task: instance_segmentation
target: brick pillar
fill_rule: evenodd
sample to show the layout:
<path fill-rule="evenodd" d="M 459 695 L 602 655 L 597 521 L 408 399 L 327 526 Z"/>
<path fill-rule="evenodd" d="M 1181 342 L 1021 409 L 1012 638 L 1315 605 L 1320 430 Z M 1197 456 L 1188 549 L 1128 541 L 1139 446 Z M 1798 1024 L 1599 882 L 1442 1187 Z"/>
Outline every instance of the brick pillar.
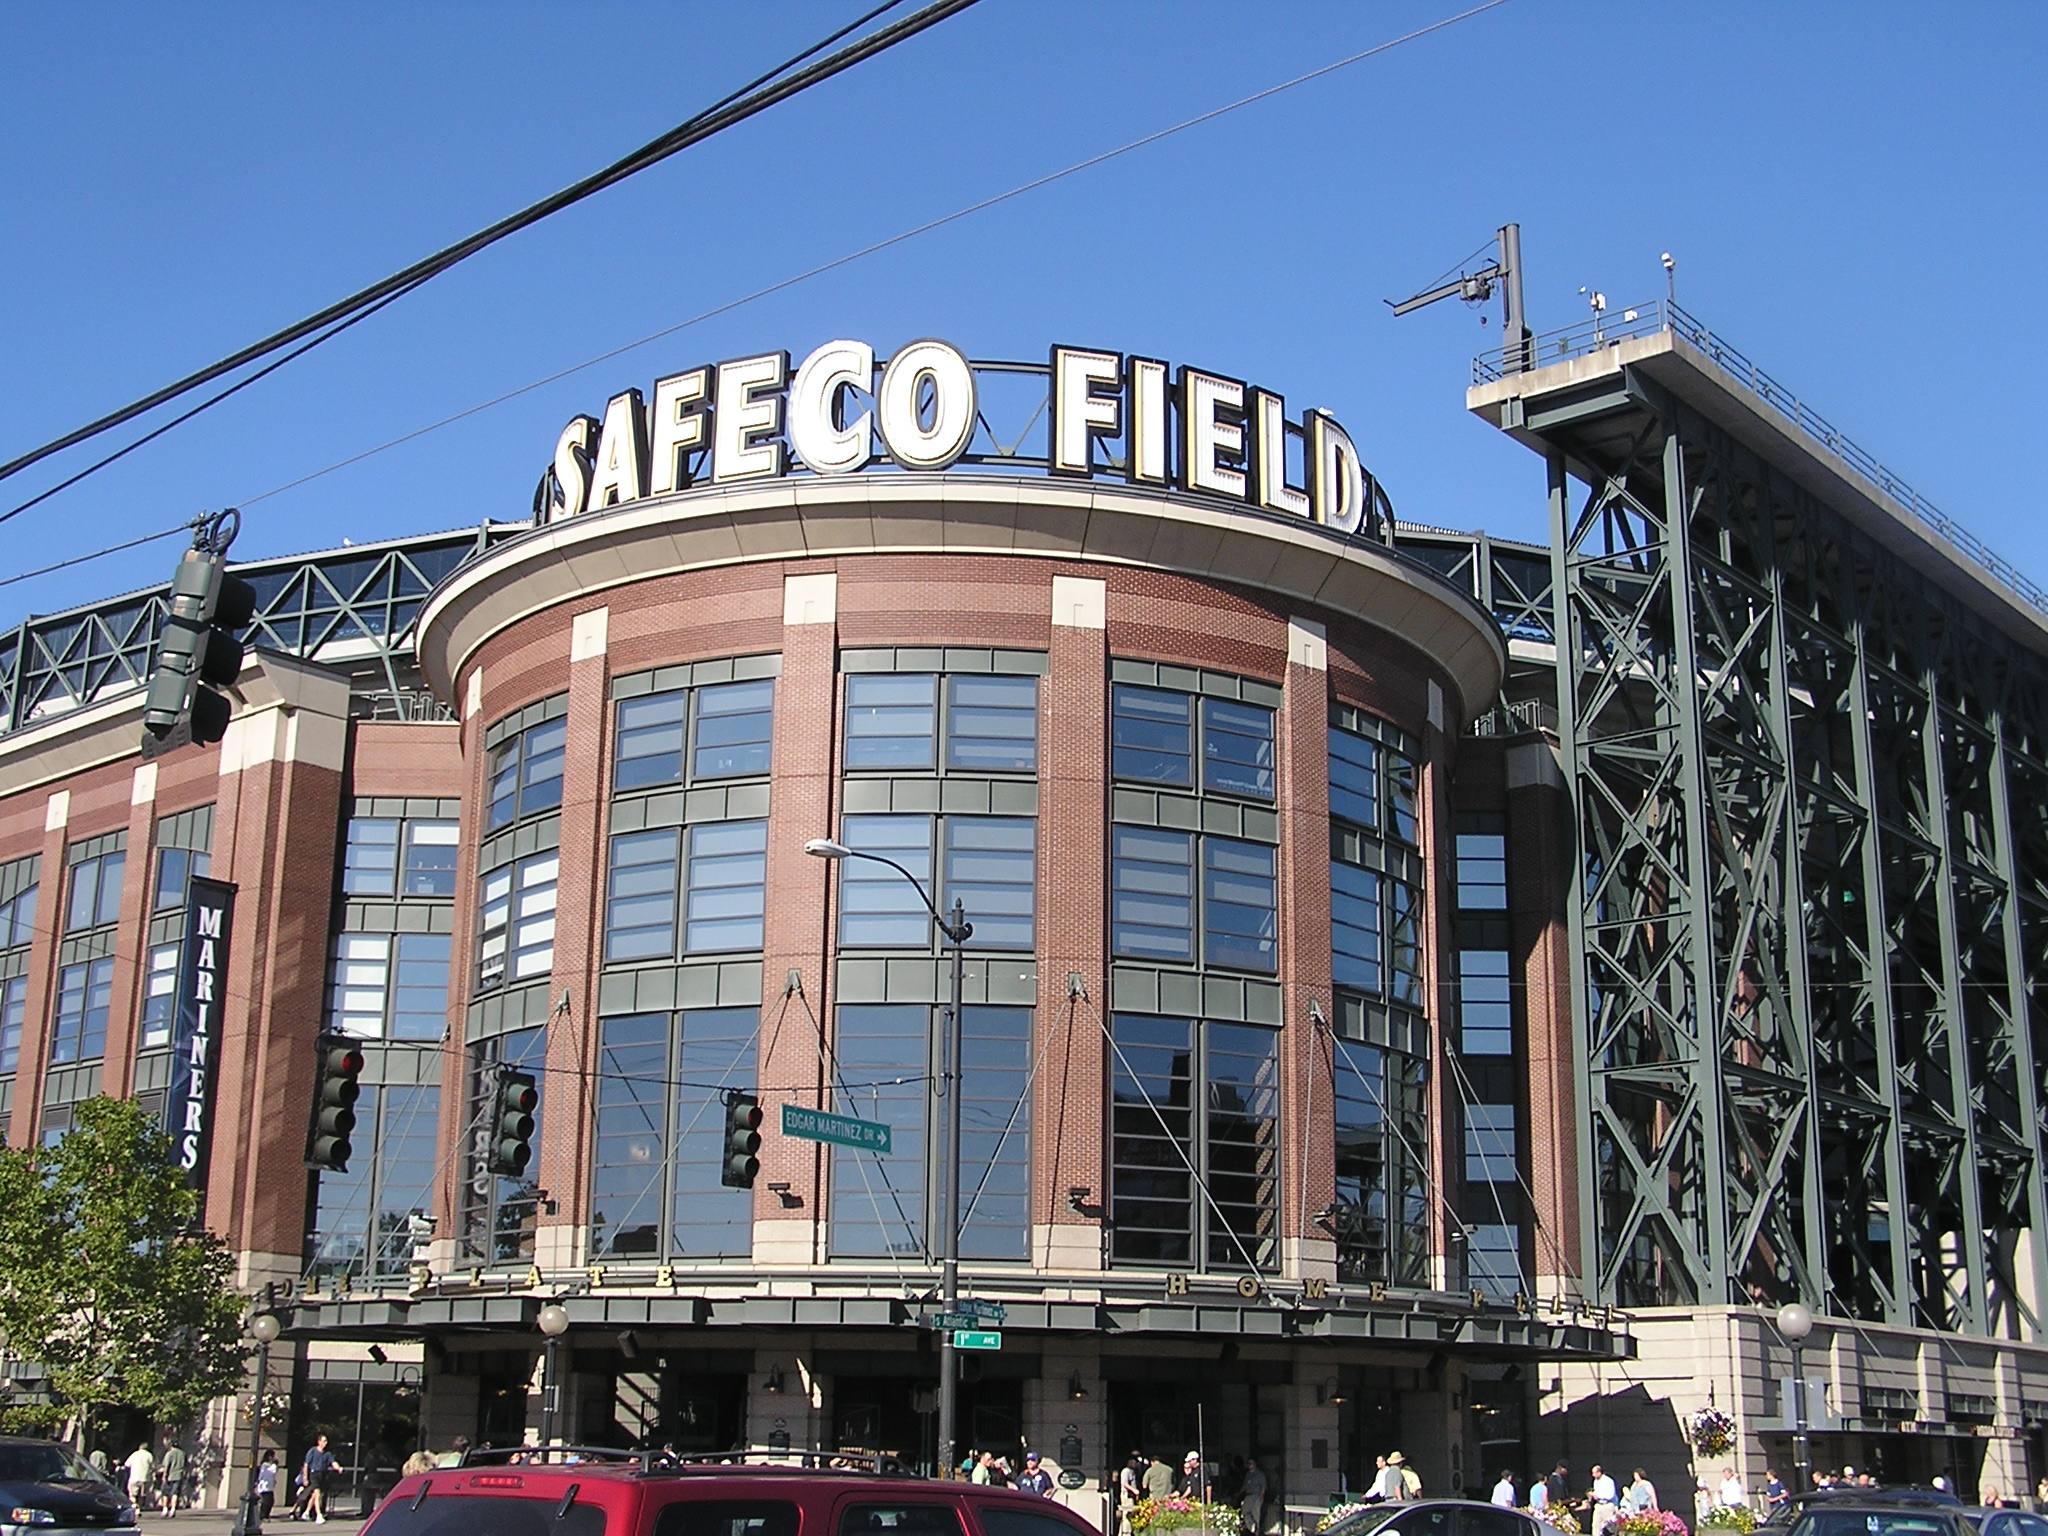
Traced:
<path fill-rule="evenodd" d="M 26 992 L 24 1022 L 9 1129 L 9 1144 L 19 1149 L 34 1145 L 39 1133 L 43 1070 L 49 1047 L 52 1002 L 57 982 L 57 956 L 67 892 L 65 857 L 71 798 L 69 790 L 59 790 L 47 797 L 45 813 L 45 830 L 38 875 L 39 888 Z"/>
<path fill-rule="evenodd" d="M 101 1091 L 109 1096 L 126 1097 L 132 1092 L 137 1034 L 139 1030 L 149 923 L 154 887 L 154 829 L 158 768 L 154 762 L 137 766 L 132 781 L 123 892 L 115 952 L 114 980 L 101 1077 Z"/>
<path fill-rule="evenodd" d="M 758 1266 L 807 1266 L 821 1257 L 826 1195 L 826 1165 L 823 1145 L 781 1136 L 780 1117 L 784 1103 L 827 1109 L 820 1031 L 829 1027 L 831 984 L 826 904 L 829 863 L 802 851 L 807 839 L 835 836 L 836 722 L 836 573 L 810 570 L 785 576 L 782 670 L 777 686 L 772 745 L 774 784 L 768 827 L 761 1045 L 758 1072 L 765 1123 L 760 1173 L 755 1186 L 753 1253 Z M 788 1183 L 787 1199 L 768 1188 L 771 1183 Z M 801 995 L 788 988 L 792 971 L 800 978 Z"/>
<path fill-rule="evenodd" d="M 581 1265 L 588 1228 L 600 1027 L 595 1007 L 602 942 L 602 907 L 608 823 L 608 607 L 596 607 L 572 616 L 555 934 L 553 943 L 545 1077 L 542 1086 L 537 1181 L 556 1208 L 551 1215 L 544 1203 L 537 1219 L 535 1261 L 544 1271 Z"/>
<path fill-rule="evenodd" d="M 237 715 L 221 745 L 212 862 L 214 873 L 238 885 L 223 1011 L 206 1209 L 208 1224 L 242 1255 L 244 1282 L 297 1276 L 307 1232 L 304 1162 L 314 1047 L 322 1019 L 348 702 L 346 681 L 307 675 L 291 704 L 274 703 Z"/>
<path fill-rule="evenodd" d="M 1035 1047 L 1039 1061 L 1034 1105 L 1032 1233 L 1033 1264 L 1041 1269 L 1096 1270 L 1103 1267 L 1104 1215 L 1108 1195 L 1106 1049 L 1099 1020 L 1106 1021 L 1109 1007 L 1106 956 L 1107 814 L 1108 810 L 1106 584 L 1103 580 L 1054 576 L 1048 669 L 1042 688 L 1038 884 L 1038 992 Z M 1079 1211 L 1069 1209 L 1069 1190 L 1088 1189 Z M 1087 998 L 1070 995 L 1071 975 L 1080 975 Z"/>
<path fill-rule="evenodd" d="M 1329 854 L 1328 727 L 1330 704 L 1326 632 L 1320 622 L 1290 619 L 1284 707 L 1279 721 L 1278 808 L 1282 828 L 1280 961 L 1284 1000 L 1281 1156 L 1283 1271 L 1290 1276 L 1336 1278 L 1336 1241 L 1314 1218 L 1334 1199 L 1334 1076 L 1326 1031 L 1313 1023 L 1312 1003 L 1326 1020 L 1334 1020 Z"/>
<path fill-rule="evenodd" d="M 1537 737 L 1509 747 L 1506 752 L 1507 854 L 1510 883 L 1511 976 L 1527 1054 L 1529 1172 L 1536 1228 L 1532 1253 L 1539 1292 L 1552 1296 L 1579 1294 L 1581 1266 L 1580 1181 L 1575 1033 L 1570 978 L 1567 908 L 1578 867 L 1569 820 L 1569 800 L 1552 741 Z"/>

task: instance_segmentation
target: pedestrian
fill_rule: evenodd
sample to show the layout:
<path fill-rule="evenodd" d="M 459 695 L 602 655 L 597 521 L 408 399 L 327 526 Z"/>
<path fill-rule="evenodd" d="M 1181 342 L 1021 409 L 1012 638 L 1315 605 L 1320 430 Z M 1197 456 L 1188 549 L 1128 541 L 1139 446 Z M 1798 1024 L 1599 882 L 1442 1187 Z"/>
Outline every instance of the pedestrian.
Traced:
<path fill-rule="evenodd" d="M 328 1449 L 328 1436 L 320 1434 L 306 1454 L 301 1466 L 301 1477 L 305 1491 L 303 1513 L 294 1514 L 296 1519 L 310 1518 L 314 1523 L 327 1523 L 326 1504 L 327 1485 L 338 1460 Z"/>
<path fill-rule="evenodd" d="M 187 1454 L 181 1445 L 172 1440 L 165 1448 L 160 1468 L 161 1508 L 166 1517 L 177 1514 L 184 1497 L 187 1472 Z"/>
<path fill-rule="evenodd" d="M 1749 1501 L 1746 1487 L 1733 1466 L 1724 1469 L 1724 1476 L 1720 1486 L 1718 1501 L 1723 1508 L 1747 1508 Z"/>
<path fill-rule="evenodd" d="M 408 1477 L 425 1474 L 436 1469 L 437 1461 L 435 1455 L 422 1448 L 412 1453 L 401 1466 L 401 1477 Z"/>
<path fill-rule="evenodd" d="M 436 1466 L 444 1468 L 461 1466 L 471 1447 L 471 1442 L 467 1436 L 457 1436 L 452 1443 L 451 1450 L 436 1457 Z"/>
<path fill-rule="evenodd" d="M 1980 1485 L 1979 1506 L 1989 1509 L 1998 1509 L 2006 1507 L 2006 1503 L 1998 1486 L 1988 1481 Z"/>
<path fill-rule="evenodd" d="M 1175 1490 L 1175 1474 L 1156 1454 L 1149 1461 L 1143 1476 L 1143 1484 L 1146 1498 L 1155 1502 L 1170 1497 Z"/>
<path fill-rule="evenodd" d="M 1765 1499 L 1768 1513 L 1785 1508 L 1789 1502 L 1789 1491 L 1774 1469 L 1766 1468 Z"/>
<path fill-rule="evenodd" d="M 1632 1479 L 1622 1498 L 1623 1511 L 1632 1514 L 1656 1511 L 1660 1509 L 1656 1488 L 1648 1478 L 1644 1469 L 1639 1466 L 1633 1470 Z"/>
<path fill-rule="evenodd" d="M 1546 1506 L 1559 1509 L 1567 1508 L 1571 1504 L 1570 1471 L 1567 1461 L 1560 1459 L 1552 1472 L 1545 1481 L 1547 1493 Z"/>
<path fill-rule="evenodd" d="M 991 1485 L 993 1478 L 994 1456 L 992 1452 L 983 1451 L 977 1456 L 969 1473 L 969 1481 L 975 1485 L 984 1486 Z"/>
<path fill-rule="evenodd" d="M 2048 1511 L 2048 1476 L 2044 1476 L 2037 1484 L 2036 1492 L 2037 1510 Z"/>
<path fill-rule="evenodd" d="M 1695 1494 L 1695 1527 L 1703 1526 L 1714 1507 L 1713 1493 L 1705 1477 L 1697 1478 Z"/>
<path fill-rule="evenodd" d="M 1381 1502 L 1388 1496 L 1385 1490 L 1387 1462 L 1385 1455 L 1378 1455 L 1375 1459 L 1375 1471 L 1372 1479 L 1362 1497 L 1362 1502 L 1371 1503 Z"/>
<path fill-rule="evenodd" d="M 1602 1536 L 1616 1518 L 1618 1495 L 1614 1480 L 1605 1473 L 1602 1466 L 1596 1462 L 1591 1468 L 1591 1479 L 1587 1497 L 1591 1515 L 1590 1536 Z"/>
<path fill-rule="evenodd" d="M 1378 1489 L 1383 1500 L 1400 1501 L 1406 1499 L 1406 1485 L 1402 1472 L 1404 1459 L 1401 1452 L 1395 1451 L 1387 1455 L 1379 1475 Z"/>
<path fill-rule="evenodd" d="M 129 1496 L 139 1509 L 147 1507 L 150 1499 L 152 1481 L 155 1469 L 155 1458 L 149 1449 L 147 1441 L 139 1444 L 124 1463 L 128 1472 Z"/>
<path fill-rule="evenodd" d="M 1255 1454 L 1246 1458 L 1244 1475 L 1240 1492 L 1240 1511 L 1243 1531 L 1249 1536 L 1259 1536 L 1263 1529 L 1263 1511 L 1268 1492 L 1268 1480 Z"/>
<path fill-rule="evenodd" d="M 1119 1536 L 1132 1536 L 1131 1517 L 1139 1500 L 1143 1495 L 1145 1467 L 1145 1460 L 1141 1452 L 1133 1449 L 1118 1475 L 1119 1515 Z"/>
<path fill-rule="evenodd" d="M 1513 1509 L 1517 1504 L 1516 1490 L 1510 1471 L 1502 1468 L 1491 1494 L 1491 1503 L 1496 1506 Z"/>
<path fill-rule="evenodd" d="M 1200 1454 L 1195 1450 L 1189 1450 L 1185 1455 L 1174 1491 L 1192 1500 L 1206 1501 L 1207 1491 Z"/>
<path fill-rule="evenodd" d="M 1053 1495 L 1055 1484 L 1051 1475 L 1042 1468 L 1040 1454 L 1034 1450 L 1026 1450 L 1024 1471 L 1017 1479 L 1016 1485 L 1020 1490 L 1048 1498 Z"/>
<path fill-rule="evenodd" d="M 96 1446 L 89 1455 L 88 1461 L 101 1476 L 112 1482 L 111 1462 L 104 1448 Z"/>
<path fill-rule="evenodd" d="M 256 1470 L 255 1485 L 258 1509 L 259 1523 L 270 1518 L 274 1508 L 279 1468 L 276 1449 L 265 1449 Z"/>
<path fill-rule="evenodd" d="M 1540 1512 L 1549 1507 L 1549 1489 L 1547 1481 L 1532 1472 L 1529 1481 L 1529 1509 Z"/>

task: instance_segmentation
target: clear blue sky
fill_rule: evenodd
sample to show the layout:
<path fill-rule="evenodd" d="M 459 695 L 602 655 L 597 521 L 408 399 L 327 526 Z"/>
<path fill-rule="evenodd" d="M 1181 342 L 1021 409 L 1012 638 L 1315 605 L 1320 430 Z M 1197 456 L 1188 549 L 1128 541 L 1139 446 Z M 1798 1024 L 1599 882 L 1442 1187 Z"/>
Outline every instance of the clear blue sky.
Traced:
<path fill-rule="evenodd" d="M 1541 331 L 1581 317 L 1580 284 L 1600 285 L 1616 306 L 1662 293 L 1659 252 L 1676 253 L 1680 301 L 2038 580 L 2048 581 L 2035 448 L 2044 416 L 2044 177 L 2048 9 L 2032 5 L 1511 2 L 1495 11 L 632 353 L 252 508 L 236 555 L 243 559 L 522 516 L 564 419 L 694 362 L 847 336 L 877 345 L 942 335 L 976 356 L 1038 358 L 1053 339 L 1146 353 L 1251 378 L 1343 419 L 1407 519 L 1545 538 L 1541 465 L 1461 408 L 1471 355 L 1499 338 L 1456 303 L 1395 321 L 1385 308 L 1517 218 L 1523 226 L 1532 323 Z M 0 8 L 0 192 L 0 458 L 55 435 L 316 308 L 610 161 L 857 12 L 859 2 L 798 4 L 11 6 Z M 1458 11 L 1457 0 L 1330 4 L 985 2 L 936 31 L 483 255 L 206 416 L 0 529 L 0 570 L 23 570 L 239 500 L 958 206 Z M 1 623 L 165 579 L 178 547 L 170 542 L 0 590 Z M 5 484 L 26 494 L 50 482 L 37 470 Z"/>

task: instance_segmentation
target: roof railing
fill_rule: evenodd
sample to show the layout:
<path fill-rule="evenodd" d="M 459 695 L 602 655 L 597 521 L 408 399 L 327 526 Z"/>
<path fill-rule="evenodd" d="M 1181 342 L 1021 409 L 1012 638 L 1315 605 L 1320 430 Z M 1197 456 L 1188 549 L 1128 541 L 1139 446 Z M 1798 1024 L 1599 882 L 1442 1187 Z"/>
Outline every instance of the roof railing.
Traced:
<path fill-rule="evenodd" d="M 1668 330 L 1694 347 L 1869 484 L 1907 509 L 1912 516 L 2034 609 L 2048 614 L 2048 593 L 1980 538 L 1950 517 L 1784 386 L 1673 301 L 1655 300 L 1616 312 L 1609 310 L 1569 327 L 1539 335 L 1528 345 L 1532 369 L 1555 364 Z M 1509 374 L 1505 346 L 1478 355 L 1471 366 L 1474 386 L 1498 381 Z"/>

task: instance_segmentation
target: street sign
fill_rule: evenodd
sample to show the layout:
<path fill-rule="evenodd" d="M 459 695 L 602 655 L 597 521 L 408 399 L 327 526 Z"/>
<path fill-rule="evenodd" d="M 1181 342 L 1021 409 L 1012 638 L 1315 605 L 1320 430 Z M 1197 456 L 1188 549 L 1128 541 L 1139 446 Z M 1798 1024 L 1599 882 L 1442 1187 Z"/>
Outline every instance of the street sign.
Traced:
<path fill-rule="evenodd" d="M 978 1319 L 971 1314 L 963 1312 L 925 1314 L 918 1319 L 921 1325 L 944 1331 L 954 1331 L 974 1328 Z"/>
<path fill-rule="evenodd" d="M 1000 1350 L 1002 1343 L 1002 1334 L 998 1331 L 959 1330 L 952 1335 L 955 1349 Z"/>
<path fill-rule="evenodd" d="M 961 1299 L 956 1304 L 959 1312 L 972 1318 L 995 1323 L 1001 1323 L 1007 1321 L 1007 1311 L 1005 1306 L 999 1303 L 967 1299 Z"/>
<path fill-rule="evenodd" d="M 886 1125 L 786 1104 L 782 1107 L 782 1132 L 787 1136 L 885 1153 L 892 1151 L 891 1128 Z"/>

